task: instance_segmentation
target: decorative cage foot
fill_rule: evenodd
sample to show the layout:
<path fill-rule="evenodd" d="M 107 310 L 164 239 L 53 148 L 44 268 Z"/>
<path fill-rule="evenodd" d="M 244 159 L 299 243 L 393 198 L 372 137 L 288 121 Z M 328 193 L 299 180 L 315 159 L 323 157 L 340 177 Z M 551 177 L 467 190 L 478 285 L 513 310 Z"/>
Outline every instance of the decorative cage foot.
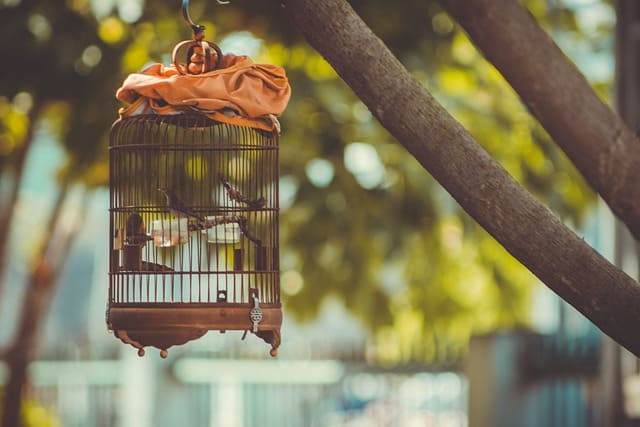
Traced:
<path fill-rule="evenodd" d="M 270 351 L 270 355 L 275 358 L 278 354 L 278 348 L 281 342 L 281 334 L 280 329 L 275 329 L 273 330 L 267 330 L 259 331 L 255 334 L 260 338 L 263 339 L 266 343 L 271 345 L 272 347 Z"/>

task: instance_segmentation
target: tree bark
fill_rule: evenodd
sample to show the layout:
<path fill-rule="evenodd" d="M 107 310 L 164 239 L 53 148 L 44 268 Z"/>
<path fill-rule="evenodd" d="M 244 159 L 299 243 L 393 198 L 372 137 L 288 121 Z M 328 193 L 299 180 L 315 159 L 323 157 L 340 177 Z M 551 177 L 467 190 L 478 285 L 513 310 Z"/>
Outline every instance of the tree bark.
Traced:
<path fill-rule="evenodd" d="M 284 0 L 283 5 L 291 20 L 305 36 L 311 45 L 323 55 L 387 130 L 431 173 L 468 213 L 512 254 L 555 292 L 591 320 L 603 331 L 635 354 L 640 356 L 640 343 L 634 331 L 640 325 L 640 287 L 637 282 L 603 258 L 526 191 L 486 152 L 458 122 L 449 115 L 402 65 L 357 15 L 345 0 Z"/>
<path fill-rule="evenodd" d="M 528 11 L 517 0 L 439 0 L 443 6 L 465 30 L 476 45 L 507 80 L 519 95 L 530 111 L 567 155 L 594 190 L 600 194 L 616 216 L 624 222 L 636 239 L 640 241 L 640 142 L 636 136 L 611 109 L 598 96 L 578 69 L 568 60 L 560 49 L 538 24 Z"/>

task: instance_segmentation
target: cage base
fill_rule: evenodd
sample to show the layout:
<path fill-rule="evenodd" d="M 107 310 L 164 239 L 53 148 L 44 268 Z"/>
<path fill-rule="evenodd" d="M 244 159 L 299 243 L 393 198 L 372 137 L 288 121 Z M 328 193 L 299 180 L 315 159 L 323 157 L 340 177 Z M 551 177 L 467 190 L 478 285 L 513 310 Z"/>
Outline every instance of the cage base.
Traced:
<path fill-rule="evenodd" d="M 113 305 L 109 307 L 107 317 L 108 326 L 120 340 L 137 348 L 140 356 L 145 355 L 144 347 L 151 346 L 160 349 L 163 358 L 168 356 L 168 348 L 200 338 L 210 330 L 224 331 L 229 330 L 251 331 L 254 325 L 250 319 L 251 306 L 245 304 L 202 304 L 189 303 L 185 304 L 141 304 Z M 282 313 L 280 304 L 261 304 L 262 319 L 258 324 L 256 335 L 272 346 L 270 353 L 274 357 L 281 342 L 280 330 L 282 323 Z"/>

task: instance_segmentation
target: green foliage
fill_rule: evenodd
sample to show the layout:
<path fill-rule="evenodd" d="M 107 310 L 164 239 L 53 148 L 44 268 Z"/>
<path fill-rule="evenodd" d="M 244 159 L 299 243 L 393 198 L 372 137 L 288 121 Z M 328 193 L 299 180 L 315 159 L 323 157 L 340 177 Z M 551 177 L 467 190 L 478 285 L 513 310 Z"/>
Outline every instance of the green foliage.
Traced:
<path fill-rule="evenodd" d="M 348 308 L 372 328 L 371 345 L 378 360 L 391 363 L 414 360 L 443 361 L 458 357 L 471 334 L 526 325 L 529 288 L 536 280 L 463 212 L 419 164 L 378 125 L 363 105 L 320 56 L 307 46 L 274 2 L 237 0 L 224 8 L 212 2 L 194 2 L 190 10 L 193 20 L 206 26 L 207 39 L 218 41 L 235 31 L 248 31 L 263 41 L 256 60 L 285 66 L 293 88 L 292 100 L 282 119 L 281 177 L 288 183 L 281 221 L 283 286 L 287 309 L 303 319 L 313 317 L 325 296 L 339 296 Z M 91 186 L 105 185 L 108 178 L 106 135 L 118 109 L 113 95 L 125 75 L 151 62 L 165 62 L 175 43 L 191 37 L 176 2 L 156 1 L 147 4 L 141 19 L 129 24 L 115 13 L 97 20 L 85 0 L 54 2 L 23 0 L 14 7 L 0 7 L 0 49 L 11 65 L 4 67 L 0 88 L 0 163 L 2 168 L 25 133 L 26 117 L 16 106 L 16 93 L 30 93 L 34 103 L 52 105 L 59 110 L 48 110 L 70 159 L 60 177 L 83 181 Z M 514 177 L 564 219 L 578 226 L 594 197 L 568 161 L 526 111 L 516 95 L 434 1 L 408 1 L 399 6 L 387 0 L 355 0 L 350 3 L 414 74 L 438 99 Z M 569 32 L 575 36 L 579 25 L 574 12 L 558 1 L 552 10 L 543 0 L 526 1 L 534 15 L 554 34 Z M 605 95 L 608 82 L 597 82 Z M 602 27 L 598 40 L 611 29 Z"/>
<path fill-rule="evenodd" d="M 9 161 L 13 158 L 27 136 L 29 123 L 29 119 L 24 108 L 20 108 L 20 96 L 13 102 L 6 97 L 0 95 L 0 167 L 5 168 L 11 165 Z M 28 95 L 24 94 L 23 97 Z"/>
<path fill-rule="evenodd" d="M 62 425 L 58 417 L 53 410 L 40 404 L 34 400 L 30 399 L 23 402 L 22 410 L 21 412 L 22 422 L 25 427 L 59 427 Z M 4 393 L 2 388 L 0 388 L 0 420 L 2 417 L 2 406 L 1 404 L 4 400 Z"/>
<path fill-rule="evenodd" d="M 53 410 L 43 406 L 33 400 L 28 400 L 23 403 L 22 416 L 25 427 L 59 427 L 62 425 L 60 420 Z"/>
<path fill-rule="evenodd" d="M 290 74 L 295 89 L 292 103 L 284 117 L 282 173 L 295 177 L 298 186 L 294 205 L 283 213 L 283 238 L 292 254 L 282 268 L 302 272 L 303 288 L 287 299 L 287 307 L 305 316 L 312 316 L 317 302 L 327 295 L 337 295 L 375 331 L 371 339 L 372 353 L 377 360 L 390 363 L 415 360 L 446 361 L 458 358 L 471 334 L 526 326 L 528 322 L 529 292 L 536 279 L 456 206 L 452 200 L 403 149 L 398 147 L 336 75 L 320 79 L 299 64 L 314 63 L 318 55 L 296 44 L 283 56 L 278 47 L 270 47 Z M 515 178 L 565 220 L 578 227 L 595 198 L 575 169 L 528 113 L 512 89 L 437 6 L 415 5 L 394 9 L 379 2 L 353 3 L 356 8 L 414 74 L 438 99 Z M 365 142 L 375 149 L 384 166 L 383 179 L 372 188 L 365 188 L 346 167 L 344 152 L 353 142 Z M 328 187 L 315 187 L 304 168 L 319 157 L 332 163 L 335 175 Z M 530 2 L 539 19 L 573 25 L 573 15 L 569 9 L 547 10 L 542 2 Z"/>

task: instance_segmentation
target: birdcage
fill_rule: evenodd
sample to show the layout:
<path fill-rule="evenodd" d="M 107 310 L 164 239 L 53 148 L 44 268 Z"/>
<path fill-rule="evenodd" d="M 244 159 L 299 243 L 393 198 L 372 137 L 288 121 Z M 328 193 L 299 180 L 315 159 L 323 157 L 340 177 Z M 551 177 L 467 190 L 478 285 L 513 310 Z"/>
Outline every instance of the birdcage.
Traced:
<path fill-rule="evenodd" d="M 279 344 L 279 330 L 282 318 L 279 289 L 278 245 L 278 135 L 250 128 L 216 122 L 204 116 L 195 114 L 166 115 L 144 115 L 118 120 L 112 128 L 110 151 L 111 193 L 110 204 L 112 241 L 108 323 L 120 339 L 141 349 L 148 344 L 163 349 L 201 336 L 208 330 L 246 330 L 256 333 L 270 343 L 275 351 Z"/>
<path fill-rule="evenodd" d="M 161 357 L 167 357 L 168 348 L 200 337 L 210 330 L 220 331 L 237 330 L 253 333 L 271 345 L 271 354 L 275 356 L 279 345 L 282 319 L 279 284 L 278 217 L 278 126 L 264 126 L 264 121 L 235 117 L 233 109 L 205 110 L 193 106 L 172 108 L 164 101 L 149 100 L 144 109 L 134 105 L 135 114 L 125 114 L 113 124 L 110 137 L 110 277 L 107 325 L 122 341 L 139 349 L 139 355 L 144 355 L 144 347 L 151 346 L 161 349 Z M 218 48 L 211 50 L 208 44 L 203 49 L 217 57 L 217 62 L 208 58 L 194 60 L 203 69 L 193 70 L 192 63 L 177 64 L 175 53 L 186 45 L 183 41 L 174 52 L 177 73 L 205 73 L 220 66 L 222 54 Z M 186 43 L 189 58 L 202 51 L 201 27 L 193 25 L 195 41 Z M 157 108 L 147 109 L 154 101 Z"/>

